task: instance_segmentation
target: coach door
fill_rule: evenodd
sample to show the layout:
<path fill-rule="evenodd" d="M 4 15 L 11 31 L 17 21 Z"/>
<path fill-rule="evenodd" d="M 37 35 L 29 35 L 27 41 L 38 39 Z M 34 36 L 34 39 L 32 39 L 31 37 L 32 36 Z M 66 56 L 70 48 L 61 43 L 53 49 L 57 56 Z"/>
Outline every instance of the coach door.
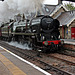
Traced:
<path fill-rule="evenodd" d="M 75 39 L 75 27 L 72 27 L 71 30 L 71 39 Z"/>

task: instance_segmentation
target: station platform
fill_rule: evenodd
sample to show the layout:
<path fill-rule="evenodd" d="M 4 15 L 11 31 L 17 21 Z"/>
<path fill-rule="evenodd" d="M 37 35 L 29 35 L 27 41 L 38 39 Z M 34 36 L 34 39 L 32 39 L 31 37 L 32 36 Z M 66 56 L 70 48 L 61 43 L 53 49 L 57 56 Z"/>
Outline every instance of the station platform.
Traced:
<path fill-rule="evenodd" d="M 75 40 L 71 39 L 62 39 L 60 40 L 64 40 L 64 45 L 62 46 L 66 49 L 73 50 L 75 51 Z"/>
<path fill-rule="evenodd" d="M 60 39 L 65 41 L 63 42 L 66 44 L 68 44 L 75 45 L 75 40 L 71 39 Z"/>
<path fill-rule="evenodd" d="M 33 64 L 27 61 L 16 55 L 11 52 L 0 46 L 0 75 L 52 75 L 50 74 L 49 73 L 45 71 Z"/>

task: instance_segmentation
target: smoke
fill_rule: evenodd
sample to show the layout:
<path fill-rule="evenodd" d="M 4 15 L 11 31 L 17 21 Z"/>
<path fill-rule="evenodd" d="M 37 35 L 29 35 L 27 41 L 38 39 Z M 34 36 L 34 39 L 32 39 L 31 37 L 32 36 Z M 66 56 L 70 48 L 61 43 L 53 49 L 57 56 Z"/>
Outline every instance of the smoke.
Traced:
<path fill-rule="evenodd" d="M 23 45 L 17 42 L 10 41 L 12 42 L 8 43 L 10 42 L 5 42 L 12 46 L 14 46 L 18 48 L 30 50 L 31 50 L 33 49 L 29 47 L 27 43 L 23 44 Z"/>
<path fill-rule="evenodd" d="M 26 14 L 30 14 L 31 12 L 35 12 L 39 10 L 41 10 L 41 6 L 44 0 L 6 0 L 2 2 L 0 0 L 0 21 L 6 21 L 11 18 L 14 18 L 14 15 L 21 13 L 22 15 L 24 12 L 25 16 Z"/>

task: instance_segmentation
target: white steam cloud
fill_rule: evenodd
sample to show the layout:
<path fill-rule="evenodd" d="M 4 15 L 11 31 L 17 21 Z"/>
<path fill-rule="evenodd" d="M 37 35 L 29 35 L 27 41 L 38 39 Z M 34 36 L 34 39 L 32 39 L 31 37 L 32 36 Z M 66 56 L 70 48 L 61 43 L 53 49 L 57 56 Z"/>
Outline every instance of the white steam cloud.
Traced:
<path fill-rule="evenodd" d="M 36 12 L 37 10 L 41 10 L 41 6 L 44 0 L 6 0 L 2 2 L 0 0 L 0 21 L 6 21 L 11 18 L 13 18 L 15 14 L 23 13 L 22 14 L 24 13 L 25 14 L 33 12 Z"/>
<path fill-rule="evenodd" d="M 10 42 L 7 42 L 8 44 L 19 48 L 27 50 L 25 49 L 30 50 L 31 50 L 33 49 L 29 47 L 28 44 L 24 43 L 26 44 L 23 44 L 23 45 L 17 42 L 10 41 L 12 42 L 8 43 Z"/>

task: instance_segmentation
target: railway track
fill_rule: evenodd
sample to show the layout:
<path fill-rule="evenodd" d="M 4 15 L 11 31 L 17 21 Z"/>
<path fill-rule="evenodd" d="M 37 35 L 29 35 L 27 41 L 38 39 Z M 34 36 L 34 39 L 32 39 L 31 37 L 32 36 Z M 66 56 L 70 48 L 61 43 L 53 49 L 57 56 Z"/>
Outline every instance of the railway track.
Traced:
<path fill-rule="evenodd" d="M 62 61 L 67 63 L 68 64 L 74 65 L 75 67 L 75 58 L 71 56 L 63 55 L 64 54 L 53 53 L 55 54 L 50 54 L 50 57 L 53 57 L 58 59 Z"/>
<path fill-rule="evenodd" d="M 41 53 L 41 58 L 37 57 L 37 54 L 38 52 L 31 50 L 26 50 L 14 47 L 15 46 L 10 46 L 6 43 L 4 41 L 0 41 L 0 45 L 14 53 L 29 61 L 33 63 L 38 66 L 47 71 L 53 75 L 75 75 L 75 72 L 72 71 L 74 70 L 75 68 L 74 65 L 75 63 L 71 64 L 67 64 L 68 63 L 73 63 L 71 62 L 66 60 L 65 59 L 63 63 L 62 60 L 63 62 L 62 58 L 60 61 L 60 59 L 56 59 L 55 55 L 53 58 L 52 54 L 45 54 Z M 71 67 L 72 65 L 74 68 L 73 70 L 71 68 L 69 70 L 69 67 Z M 61 65 L 61 63 L 62 63 L 62 64 Z M 67 61 L 67 63 L 66 62 Z"/>
<path fill-rule="evenodd" d="M 68 49 L 64 49 L 60 51 L 57 52 L 60 54 L 66 55 L 69 56 L 75 57 L 75 50 Z"/>
<path fill-rule="evenodd" d="M 61 54 L 67 55 L 70 56 L 75 57 L 75 45 L 71 43 L 72 44 L 66 44 L 66 42 L 63 46 L 64 49 L 59 52 Z"/>

